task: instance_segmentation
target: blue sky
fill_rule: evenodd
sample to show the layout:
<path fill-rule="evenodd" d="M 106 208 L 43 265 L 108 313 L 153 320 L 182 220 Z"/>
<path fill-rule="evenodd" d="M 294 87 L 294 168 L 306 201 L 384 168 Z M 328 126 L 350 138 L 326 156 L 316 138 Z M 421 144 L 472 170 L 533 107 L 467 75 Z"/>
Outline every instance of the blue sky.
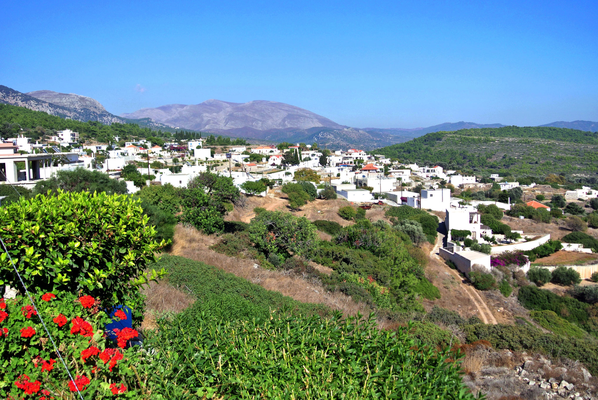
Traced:
<path fill-rule="evenodd" d="M 93 97 L 115 114 L 174 103 L 197 104 L 211 98 L 234 102 L 257 100 L 279 101 L 307 109 L 343 124 L 356 127 L 411 128 L 460 121 L 522 125 L 536 125 L 561 120 L 598 120 L 598 1 L 350 1 L 169 1 L 110 1 L 96 2 L 54 1 L 3 2 L 0 29 L 0 83 L 23 92 L 45 89 Z"/>

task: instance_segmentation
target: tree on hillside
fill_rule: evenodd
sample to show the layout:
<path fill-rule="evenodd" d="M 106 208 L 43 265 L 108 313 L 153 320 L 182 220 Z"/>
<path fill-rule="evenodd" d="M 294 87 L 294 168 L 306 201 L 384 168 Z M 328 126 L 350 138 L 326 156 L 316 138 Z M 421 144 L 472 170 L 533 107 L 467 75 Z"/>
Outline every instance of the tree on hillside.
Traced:
<path fill-rule="evenodd" d="M 551 203 L 555 206 L 559 208 L 563 208 L 566 206 L 566 202 L 565 198 L 562 195 L 558 194 L 554 194 L 551 199 Z"/>
<path fill-rule="evenodd" d="M 308 181 L 318 183 L 321 181 L 319 174 L 315 171 L 309 168 L 304 168 L 297 170 L 294 174 L 294 179 L 297 181 Z"/>
<path fill-rule="evenodd" d="M 126 182 L 110 178 L 107 174 L 97 171 L 90 171 L 81 167 L 71 171 L 65 170 L 59 171 L 56 175 L 49 179 L 37 183 L 33 190 L 33 194 L 45 194 L 51 192 L 55 192 L 59 189 L 68 192 L 74 192 L 87 191 L 91 193 L 96 192 L 104 192 L 110 194 L 127 194 Z"/>
<path fill-rule="evenodd" d="M 265 189 L 267 188 L 263 181 L 248 181 L 241 184 L 241 188 L 248 194 L 253 195 L 257 195 L 262 193 L 267 190 Z"/>
<path fill-rule="evenodd" d="M 317 238 L 316 227 L 308 220 L 304 217 L 297 217 L 289 213 L 273 211 L 263 211 L 250 221 L 249 234 L 252 241 L 258 250 L 267 256 L 273 254 L 285 260 L 293 255 L 303 255 L 317 243 Z"/>

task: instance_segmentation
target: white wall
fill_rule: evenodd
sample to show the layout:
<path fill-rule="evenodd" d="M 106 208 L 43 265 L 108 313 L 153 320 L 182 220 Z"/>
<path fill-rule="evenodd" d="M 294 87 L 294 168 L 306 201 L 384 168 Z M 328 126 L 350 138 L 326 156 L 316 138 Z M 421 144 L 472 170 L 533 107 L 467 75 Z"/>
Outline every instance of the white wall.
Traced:
<path fill-rule="evenodd" d="M 205 160 L 212 159 L 211 153 L 211 149 L 195 149 L 193 150 L 194 158 L 202 160 Z"/>
<path fill-rule="evenodd" d="M 550 239 L 550 234 L 548 234 L 533 241 L 517 243 L 510 245 L 500 246 L 496 246 L 492 247 L 491 254 L 500 254 L 507 251 L 514 251 L 518 250 L 523 251 L 527 251 L 539 246 L 549 241 Z"/>

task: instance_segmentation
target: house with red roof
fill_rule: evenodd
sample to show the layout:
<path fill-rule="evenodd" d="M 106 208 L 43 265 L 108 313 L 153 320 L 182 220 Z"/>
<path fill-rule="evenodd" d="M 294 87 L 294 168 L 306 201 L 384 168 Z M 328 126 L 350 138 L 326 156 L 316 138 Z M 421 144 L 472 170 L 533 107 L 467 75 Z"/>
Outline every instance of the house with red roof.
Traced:
<path fill-rule="evenodd" d="M 551 208 L 547 206 L 536 201 L 533 200 L 526 203 L 527 204 L 525 205 L 533 207 L 535 209 L 543 208 L 550 212 Z"/>

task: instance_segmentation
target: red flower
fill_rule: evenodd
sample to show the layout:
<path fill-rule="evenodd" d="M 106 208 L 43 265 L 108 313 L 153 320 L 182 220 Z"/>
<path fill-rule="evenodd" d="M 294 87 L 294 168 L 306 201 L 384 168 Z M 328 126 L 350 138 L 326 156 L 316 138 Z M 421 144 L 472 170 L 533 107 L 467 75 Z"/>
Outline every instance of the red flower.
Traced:
<path fill-rule="evenodd" d="M 38 381 L 30 382 L 30 378 L 26 375 L 21 375 L 17 380 L 15 383 L 16 386 L 21 389 L 25 391 L 26 394 L 33 394 L 37 393 L 40 389 L 40 386 L 42 384 Z"/>
<path fill-rule="evenodd" d="M 72 379 L 69 383 L 69 388 L 72 392 L 77 391 L 77 387 L 80 391 L 84 391 L 86 386 L 90 383 L 90 379 L 85 376 L 77 375 L 73 383 Z"/>
<path fill-rule="evenodd" d="M 121 330 L 116 329 L 114 332 L 116 333 L 117 337 L 117 343 L 119 347 L 124 348 L 125 348 L 127 341 L 134 338 L 138 336 L 138 332 L 135 330 L 127 327 Z"/>
<path fill-rule="evenodd" d="M 46 371 L 50 372 L 53 368 L 53 364 L 57 362 L 55 361 L 57 360 L 51 359 L 48 361 L 42 360 L 42 364 L 41 371 Z"/>
<path fill-rule="evenodd" d="M 127 320 L 127 316 L 126 315 L 122 310 L 119 310 L 115 312 L 114 315 L 115 316 L 119 318 L 120 318 L 121 322 L 123 320 Z"/>
<path fill-rule="evenodd" d="M 40 298 L 43 300 L 47 302 L 51 301 L 53 299 L 57 297 L 52 293 L 46 293 Z"/>
<path fill-rule="evenodd" d="M 72 321 L 71 334 L 75 334 L 79 333 L 80 335 L 88 337 L 92 337 L 93 335 L 93 329 L 91 325 L 80 317 L 75 317 Z"/>
<path fill-rule="evenodd" d="M 120 388 L 116 383 L 112 383 L 111 385 L 110 383 L 110 389 L 112 392 L 112 394 L 116 395 L 124 393 L 127 389 L 124 384 L 121 384 Z"/>
<path fill-rule="evenodd" d="M 4 335 L 4 336 L 8 336 L 8 330 L 7 328 L 4 328 L 0 329 L 0 337 Z"/>
<path fill-rule="evenodd" d="M 0 322 L 2 322 L 8 317 L 8 313 L 7 313 L 4 311 L 0 311 Z"/>
<path fill-rule="evenodd" d="M 97 355 L 101 352 L 100 351 L 97 347 L 93 346 L 91 346 L 91 347 L 82 351 L 81 354 L 82 361 L 85 363 L 88 358 L 92 356 Z"/>
<path fill-rule="evenodd" d="M 22 307 L 21 310 L 23 314 L 26 318 L 30 319 L 32 315 L 37 315 L 37 312 L 36 312 L 34 307 L 30 305 L 29 305 Z"/>
<path fill-rule="evenodd" d="M 0 309 L 6 309 L 7 306 L 6 305 L 4 298 L 1 298 L 0 301 Z"/>
<path fill-rule="evenodd" d="M 120 353 L 118 349 L 106 348 L 101 354 L 100 352 L 99 358 L 106 364 L 110 362 L 109 370 L 112 371 L 113 367 L 116 366 L 117 362 L 122 359 L 123 359 L 123 355 Z"/>
<path fill-rule="evenodd" d="M 60 314 L 52 320 L 60 327 L 64 326 L 68 321 L 67 320 L 65 316 L 61 314 Z"/>
<path fill-rule="evenodd" d="M 34 336 L 36 333 L 35 329 L 31 327 L 25 327 L 20 330 L 21 334 L 21 337 L 26 338 Z"/>
<path fill-rule="evenodd" d="M 87 296 L 80 297 L 79 300 L 81 304 L 84 308 L 91 308 L 95 303 L 95 299 L 91 296 L 87 295 Z"/>

